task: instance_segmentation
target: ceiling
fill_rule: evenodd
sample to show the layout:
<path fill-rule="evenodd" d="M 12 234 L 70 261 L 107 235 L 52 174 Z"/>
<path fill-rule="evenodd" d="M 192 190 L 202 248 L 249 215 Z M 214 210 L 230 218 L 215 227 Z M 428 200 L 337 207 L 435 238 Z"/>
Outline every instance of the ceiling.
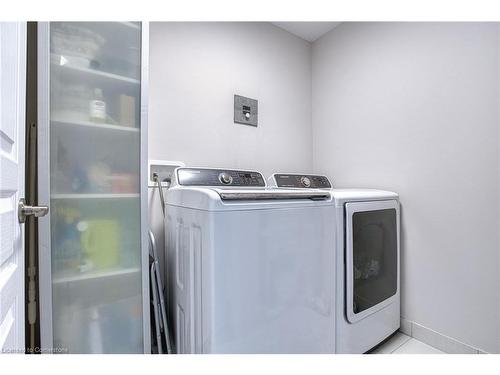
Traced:
<path fill-rule="evenodd" d="M 340 22 L 271 22 L 275 25 L 309 42 L 313 42 L 334 28 L 340 24 Z"/>

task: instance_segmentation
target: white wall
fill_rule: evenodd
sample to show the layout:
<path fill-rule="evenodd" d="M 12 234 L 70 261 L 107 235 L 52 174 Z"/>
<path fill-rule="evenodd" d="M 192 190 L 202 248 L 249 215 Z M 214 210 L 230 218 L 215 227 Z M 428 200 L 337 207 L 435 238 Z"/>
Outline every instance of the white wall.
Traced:
<path fill-rule="evenodd" d="M 188 165 L 215 166 L 260 170 L 267 176 L 277 170 L 309 170 L 312 166 L 310 121 L 311 117 L 311 75 L 310 44 L 268 23 L 167 23 L 150 23 L 150 96 L 149 129 L 149 159 L 182 160 Z M 233 123 L 233 97 L 234 93 L 259 100 L 259 124 L 257 128 Z"/>
<path fill-rule="evenodd" d="M 150 96 L 149 159 L 183 160 L 189 165 L 254 168 L 267 175 L 275 170 L 314 171 L 330 175 L 338 187 L 374 187 L 400 192 L 402 204 L 402 312 L 404 317 L 468 344 L 490 352 L 500 352 L 500 268 L 499 245 L 500 179 L 499 84 L 498 33 L 496 24 L 344 23 L 313 44 L 311 64 L 311 45 L 267 23 L 152 23 L 150 27 Z M 259 128 L 233 124 L 233 97 L 235 93 L 259 99 Z M 163 247 L 161 217 L 155 209 L 151 213 L 151 224 L 158 236 L 159 248 Z M 151 207 L 158 207 L 158 201 L 151 195 Z"/>
<path fill-rule="evenodd" d="M 185 23 L 166 22 L 162 23 L 150 23 L 150 41 L 149 152 L 149 159 L 182 160 L 186 165 L 249 169 L 259 170 L 267 178 L 272 172 L 289 170 L 306 171 L 312 169 L 311 106 L 311 73 L 310 44 L 269 23 Z M 233 97 L 236 94 L 258 99 L 259 123 L 257 128 L 233 123 Z M 156 237 L 159 250 L 164 248 L 162 219 L 157 191 L 150 191 L 150 225 Z"/>
<path fill-rule="evenodd" d="M 497 25 L 491 24 L 344 23 L 316 42 L 312 48 L 313 77 L 312 86 L 313 162 L 315 171 L 331 175 L 337 187 L 366 187 L 381 188 L 400 192 L 402 207 L 402 316 L 468 344 L 490 352 L 500 352 L 499 276 L 499 117 L 499 70 Z"/>

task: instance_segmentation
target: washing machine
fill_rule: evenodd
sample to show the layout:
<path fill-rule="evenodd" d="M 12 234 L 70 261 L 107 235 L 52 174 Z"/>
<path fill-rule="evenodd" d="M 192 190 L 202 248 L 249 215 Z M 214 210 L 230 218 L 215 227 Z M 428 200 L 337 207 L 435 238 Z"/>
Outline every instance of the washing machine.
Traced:
<path fill-rule="evenodd" d="M 336 308 L 336 353 L 366 353 L 400 328 L 400 211 L 398 194 L 388 191 L 369 189 L 334 189 L 326 176 L 298 174 L 276 173 L 269 178 L 269 186 L 286 189 L 329 191 L 334 202 L 333 210 L 334 224 L 331 228 L 335 233 L 335 250 L 336 266 L 335 270 L 336 292 L 334 297 Z"/>
<path fill-rule="evenodd" d="M 335 307 L 331 298 L 335 290 L 333 244 L 335 240 L 334 219 L 331 214 L 334 203 L 328 191 L 312 189 L 268 189 L 264 178 L 259 172 L 253 171 L 185 167 L 175 170 L 171 187 L 165 195 L 166 210 L 167 298 L 170 319 L 177 353 L 335 353 Z"/>

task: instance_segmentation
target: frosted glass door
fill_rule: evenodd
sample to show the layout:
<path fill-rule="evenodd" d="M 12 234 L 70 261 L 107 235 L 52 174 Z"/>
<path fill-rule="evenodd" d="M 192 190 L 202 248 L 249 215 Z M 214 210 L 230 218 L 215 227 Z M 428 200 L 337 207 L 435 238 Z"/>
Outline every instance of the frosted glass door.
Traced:
<path fill-rule="evenodd" d="M 141 23 L 95 22 L 52 22 L 50 26 L 50 67 L 49 71 L 50 101 L 50 227 L 53 346 L 59 351 L 73 353 L 126 353 L 143 352 L 143 316 L 141 262 L 140 167 Z"/>

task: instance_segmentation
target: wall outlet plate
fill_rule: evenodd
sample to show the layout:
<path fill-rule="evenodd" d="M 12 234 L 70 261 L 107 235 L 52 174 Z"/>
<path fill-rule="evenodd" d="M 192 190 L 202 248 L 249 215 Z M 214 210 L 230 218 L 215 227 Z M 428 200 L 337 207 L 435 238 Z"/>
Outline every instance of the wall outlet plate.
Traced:
<path fill-rule="evenodd" d="M 169 186 L 174 170 L 179 167 L 184 167 L 186 163 L 179 161 L 151 160 L 148 160 L 148 187 L 155 187 L 156 185 L 153 179 L 153 174 L 157 173 L 161 182 L 162 186 Z"/>
<path fill-rule="evenodd" d="M 249 125 L 257 127 L 258 125 L 258 101 L 254 99 L 249 98 L 237 95 L 234 95 L 234 123 Z"/>

